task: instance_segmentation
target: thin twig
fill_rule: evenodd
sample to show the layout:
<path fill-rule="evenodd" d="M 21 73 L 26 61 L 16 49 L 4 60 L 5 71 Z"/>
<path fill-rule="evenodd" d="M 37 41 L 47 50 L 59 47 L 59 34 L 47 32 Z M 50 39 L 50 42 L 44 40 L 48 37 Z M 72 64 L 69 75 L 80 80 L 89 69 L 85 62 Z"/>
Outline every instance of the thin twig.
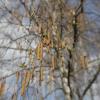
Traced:
<path fill-rule="evenodd" d="M 96 73 L 91 81 L 89 82 L 82 95 L 82 97 L 85 96 L 88 91 L 93 84 L 96 80 L 100 72 L 100 65 Z"/>

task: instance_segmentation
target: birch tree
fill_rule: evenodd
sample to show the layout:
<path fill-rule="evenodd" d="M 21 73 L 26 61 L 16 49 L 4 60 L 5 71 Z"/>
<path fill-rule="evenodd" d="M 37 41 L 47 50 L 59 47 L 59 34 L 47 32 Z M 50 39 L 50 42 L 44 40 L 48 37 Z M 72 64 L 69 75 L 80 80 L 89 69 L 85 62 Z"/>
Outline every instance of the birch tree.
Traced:
<path fill-rule="evenodd" d="M 13 76 L 14 85 L 10 87 L 13 88 L 12 94 L 9 98 L 12 100 L 18 100 L 21 98 L 28 100 L 48 100 L 49 96 L 53 95 L 54 100 L 83 100 L 86 95 L 91 88 L 93 83 L 95 82 L 99 74 L 100 67 L 99 66 L 99 42 L 98 38 L 100 30 L 97 20 L 100 20 L 98 11 L 94 13 L 89 10 L 88 9 L 86 0 L 79 0 L 73 1 L 65 0 L 67 1 L 61 0 L 9 0 L 5 1 L 1 0 L 0 3 L 0 66 L 3 73 L 0 77 L 0 93 L 1 99 L 9 90 L 10 85 L 6 85 L 9 78 Z M 94 1 L 92 0 L 97 10 L 99 9 L 98 0 Z M 52 94 L 60 90 L 63 96 L 60 99 L 60 93 L 57 94 L 57 96 Z M 95 15 L 94 20 L 90 19 L 92 13 Z M 95 33 L 93 37 L 92 35 L 93 31 Z M 4 73 L 5 69 L 9 71 Z M 94 51 L 92 53 L 92 47 Z M 97 19 L 96 21 L 95 16 Z"/>

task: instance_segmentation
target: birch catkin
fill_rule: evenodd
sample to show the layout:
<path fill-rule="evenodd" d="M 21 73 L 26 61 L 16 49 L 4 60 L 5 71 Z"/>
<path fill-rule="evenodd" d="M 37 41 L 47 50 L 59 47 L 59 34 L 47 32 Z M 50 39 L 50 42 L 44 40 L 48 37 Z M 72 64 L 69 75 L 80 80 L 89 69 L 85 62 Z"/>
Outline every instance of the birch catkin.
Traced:
<path fill-rule="evenodd" d="M 55 62 L 56 64 L 55 60 L 55 56 L 52 56 L 51 60 L 52 58 L 52 70 L 56 69 L 55 68 Z"/>
<path fill-rule="evenodd" d="M 18 83 L 19 78 L 20 74 L 17 70 L 16 75 L 16 83 Z"/>
<path fill-rule="evenodd" d="M 5 89 L 5 83 L 4 82 L 0 82 L 0 95 L 1 97 L 4 93 Z"/>
<path fill-rule="evenodd" d="M 38 60 L 42 60 L 43 54 L 43 44 L 41 43 L 37 46 L 36 51 L 36 55 Z"/>

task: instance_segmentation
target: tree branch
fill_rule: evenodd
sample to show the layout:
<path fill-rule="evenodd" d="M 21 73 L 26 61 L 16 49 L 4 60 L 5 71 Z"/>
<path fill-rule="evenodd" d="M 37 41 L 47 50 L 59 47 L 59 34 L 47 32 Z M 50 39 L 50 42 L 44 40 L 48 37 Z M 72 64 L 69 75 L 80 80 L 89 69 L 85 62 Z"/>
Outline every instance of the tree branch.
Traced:
<path fill-rule="evenodd" d="M 84 97 L 90 88 L 96 80 L 100 72 L 100 65 L 96 73 L 93 78 L 88 84 L 84 91 L 83 92 L 82 97 Z"/>

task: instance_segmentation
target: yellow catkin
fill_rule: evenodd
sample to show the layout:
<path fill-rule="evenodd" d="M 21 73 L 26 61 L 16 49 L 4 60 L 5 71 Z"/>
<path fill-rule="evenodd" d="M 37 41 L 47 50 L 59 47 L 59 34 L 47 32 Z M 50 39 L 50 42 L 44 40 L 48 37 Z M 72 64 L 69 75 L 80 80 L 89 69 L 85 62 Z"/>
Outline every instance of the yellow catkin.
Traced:
<path fill-rule="evenodd" d="M 25 94 L 26 88 L 26 84 L 27 72 L 25 72 L 24 77 L 24 79 L 22 81 L 21 94 L 21 96 L 24 96 Z"/>
<path fill-rule="evenodd" d="M 26 87 L 30 81 L 32 73 L 30 72 L 32 71 L 27 71 L 26 75 L 27 73 L 26 78 Z"/>
<path fill-rule="evenodd" d="M 36 51 L 36 55 L 38 60 L 42 60 L 43 54 L 43 44 L 41 42 L 37 47 Z"/>
<path fill-rule="evenodd" d="M 38 60 L 39 58 L 39 50 L 40 52 L 39 44 L 36 49 L 36 54 Z"/>
<path fill-rule="evenodd" d="M 43 45 L 44 44 L 40 43 L 40 49 L 41 47 L 40 52 L 40 60 L 42 60 L 43 54 Z"/>
<path fill-rule="evenodd" d="M 25 95 L 26 85 L 26 81 L 24 79 L 22 82 L 21 94 L 21 96 Z"/>
<path fill-rule="evenodd" d="M 50 44 L 51 38 L 51 34 L 49 32 L 48 34 L 48 44 Z"/>
<path fill-rule="evenodd" d="M 0 82 L 0 95 L 1 97 L 4 93 L 5 89 L 5 83 L 4 82 Z"/>
<path fill-rule="evenodd" d="M 54 70 L 56 66 L 56 60 L 55 56 L 52 56 L 51 61 L 52 59 L 52 70 Z"/>
<path fill-rule="evenodd" d="M 16 83 L 18 83 L 19 78 L 20 74 L 17 70 L 16 75 Z"/>
<path fill-rule="evenodd" d="M 82 68 L 86 68 L 87 66 L 87 62 L 88 64 L 87 58 L 84 56 L 80 56 L 80 66 L 81 64 Z"/>

